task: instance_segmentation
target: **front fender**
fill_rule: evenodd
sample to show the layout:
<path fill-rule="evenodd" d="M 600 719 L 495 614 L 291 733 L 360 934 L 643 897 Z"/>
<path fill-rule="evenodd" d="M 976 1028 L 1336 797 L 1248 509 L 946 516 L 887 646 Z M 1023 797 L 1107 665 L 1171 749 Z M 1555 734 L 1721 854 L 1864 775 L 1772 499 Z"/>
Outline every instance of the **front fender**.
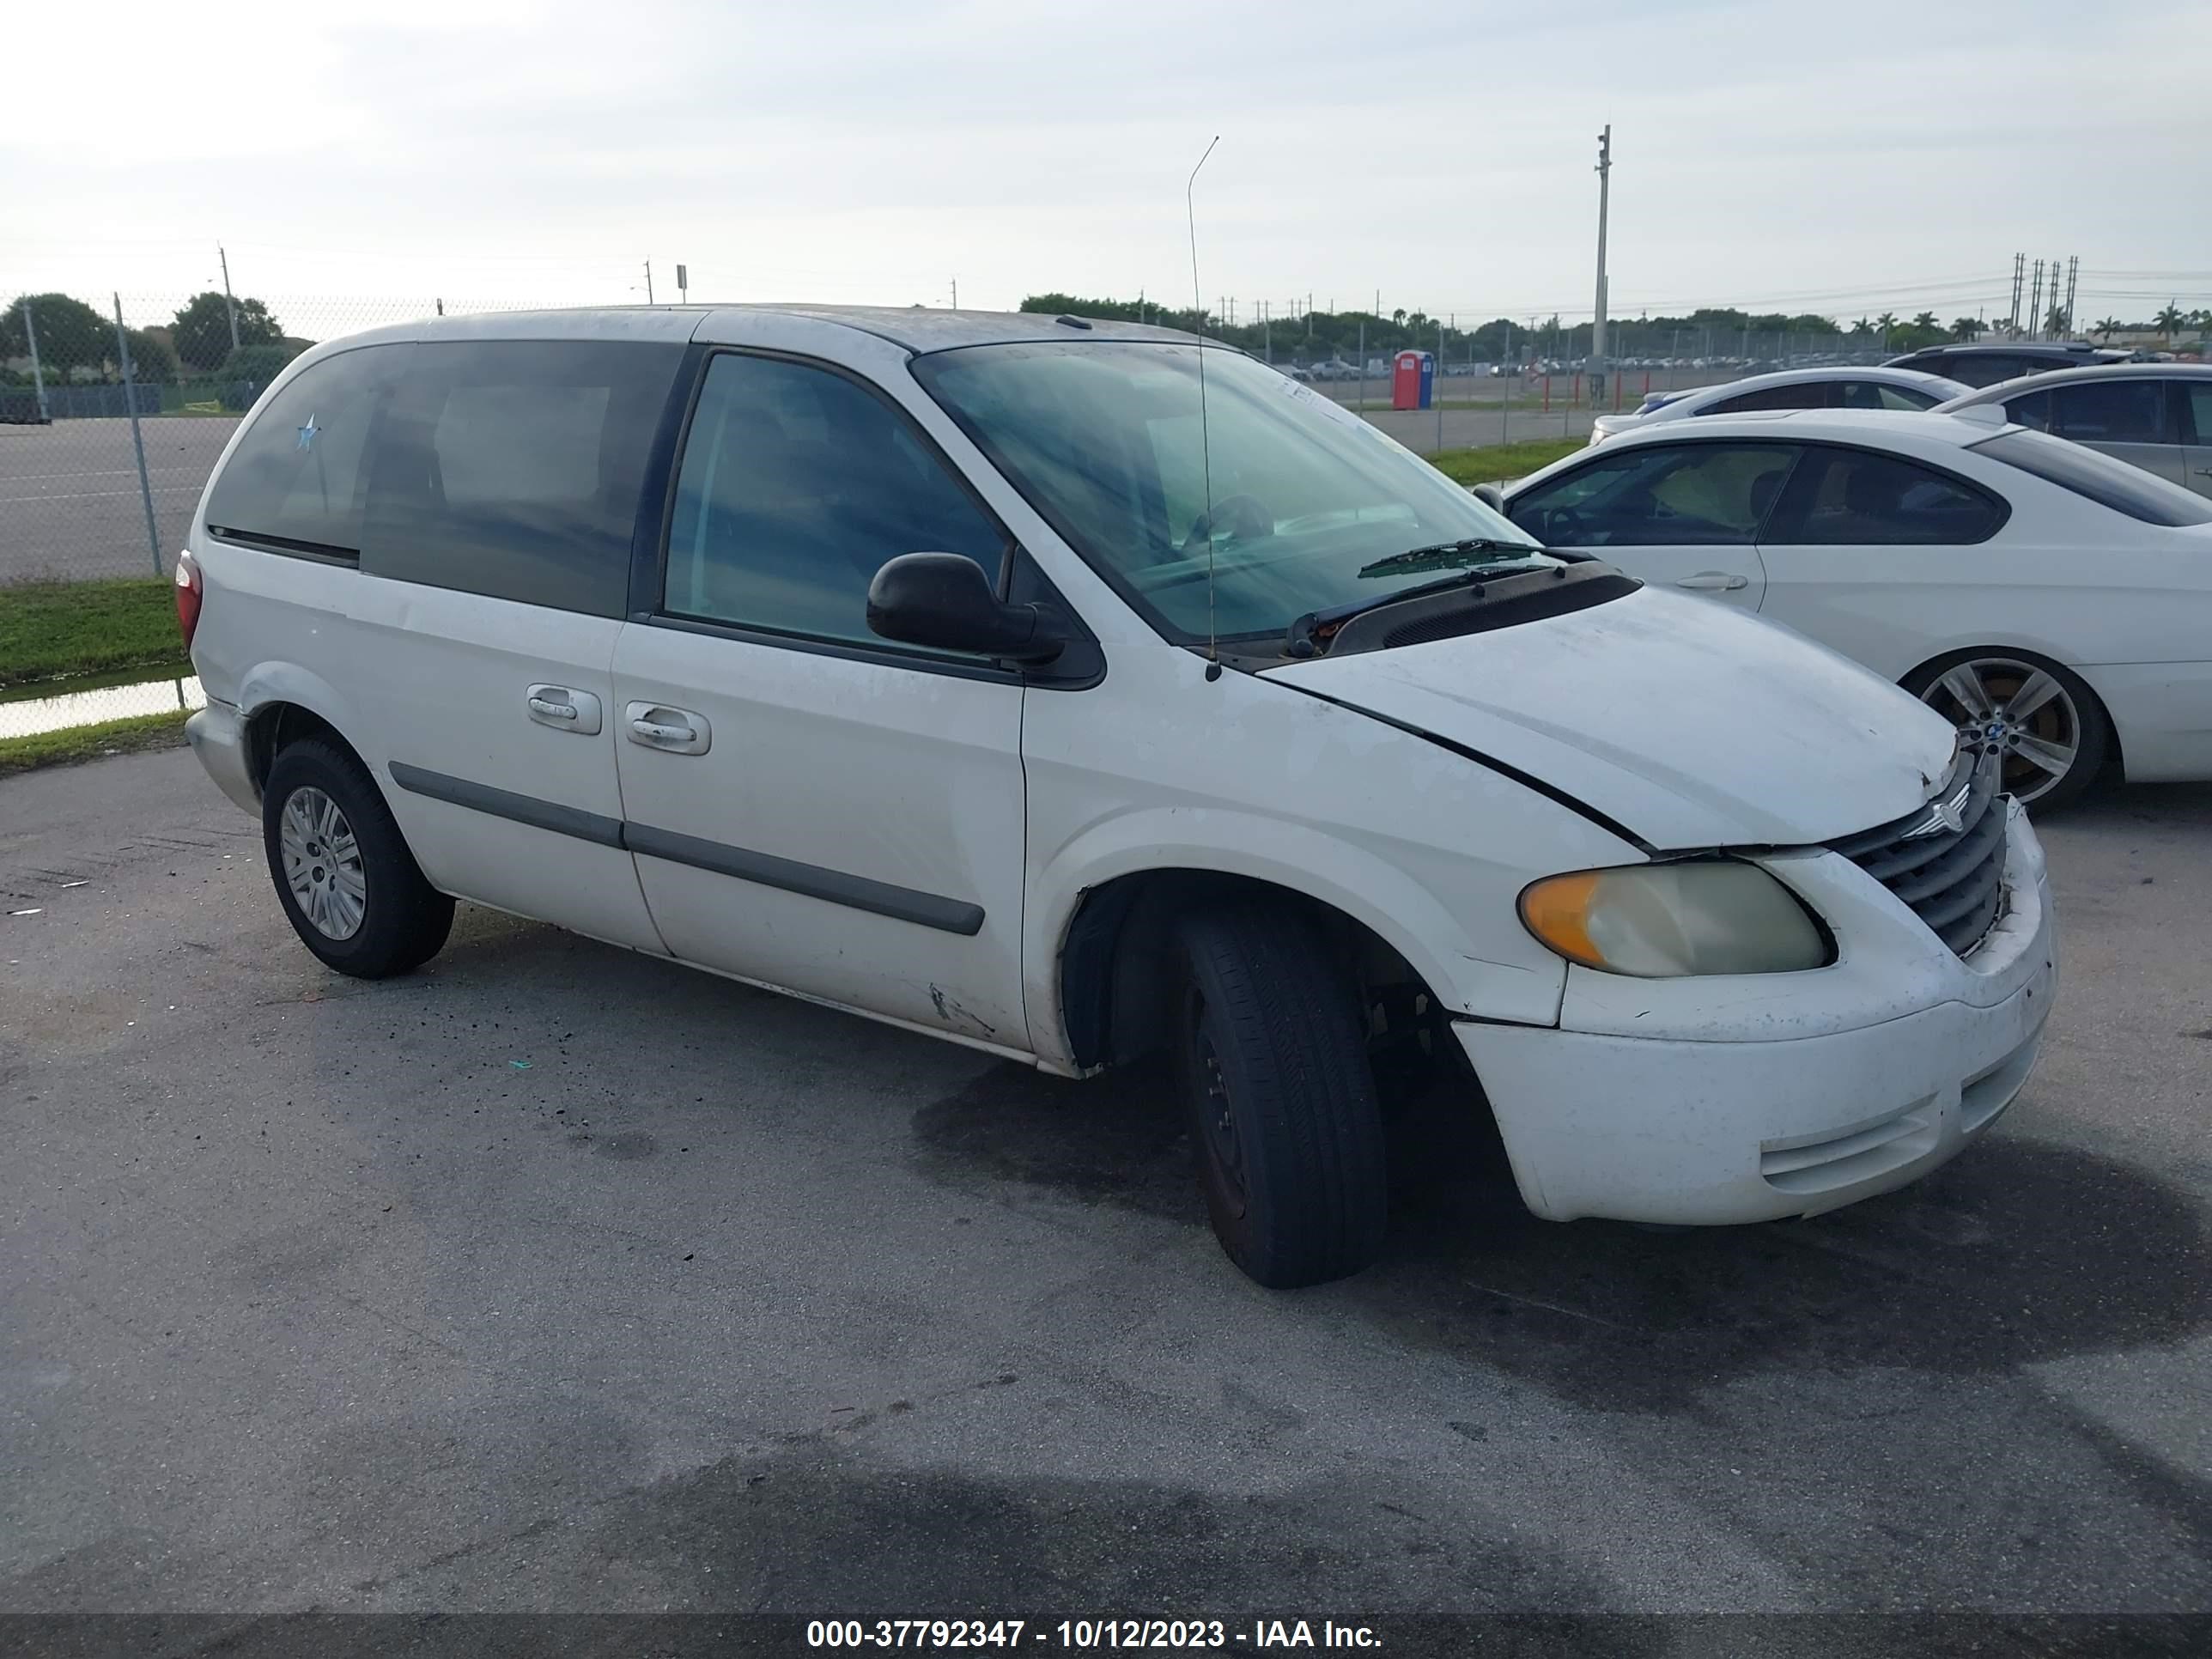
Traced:
<path fill-rule="evenodd" d="M 1527 939 L 1514 941 L 1528 948 L 1484 951 L 1447 896 L 1431 891 L 1401 868 L 1350 841 L 1310 825 L 1217 806 L 1171 805 L 1125 812 L 1091 826 L 1032 872 L 1024 922 L 1024 961 L 1037 966 L 1026 975 L 1025 1006 L 1038 1058 L 1052 1069 L 1073 1070 L 1062 991 L 1061 961 L 1069 930 L 1086 894 L 1119 878 L 1153 871 L 1202 871 L 1268 883 L 1325 903 L 1364 926 L 1402 956 L 1441 1003 L 1454 1012 L 1530 1024 L 1555 1024 L 1563 993 L 1566 965 Z M 1510 909 L 1498 920 L 1514 927 Z"/>

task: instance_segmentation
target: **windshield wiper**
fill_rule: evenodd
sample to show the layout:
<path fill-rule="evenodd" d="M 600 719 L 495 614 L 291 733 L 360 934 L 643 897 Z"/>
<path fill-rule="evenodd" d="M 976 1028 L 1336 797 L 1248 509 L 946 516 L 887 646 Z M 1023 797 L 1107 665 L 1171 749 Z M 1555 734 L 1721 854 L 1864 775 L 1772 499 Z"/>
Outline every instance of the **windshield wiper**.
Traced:
<path fill-rule="evenodd" d="M 1493 570 L 1488 567 L 1499 561 L 1480 561 L 1472 568 L 1464 568 L 1431 581 L 1419 583 L 1304 615 L 1293 621 L 1285 635 L 1285 653 L 1293 657 L 1309 657 L 1326 649 L 1340 629 L 1358 616 L 1400 603 L 1465 589 L 1478 601 L 1485 595 L 1485 582 L 1539 574 L 1523 570 Z M 1377 562 L 1386 566 L 1413 556 L 1427 556 L 1431 550 L 1415 550 Z M 1562 562 L 1551 574 L 1565 577 L 1570 567 Z M 1450 544 L 1450 549 L 1473 548 L 1482 544 Z M 1516 548 L 1514 544 L 1488 544 L 1498 548 Z M 1398 565 L 1400 570 L 1419 567 Z"/>
<path fill-rule="evenodd" d="M 1362 578 L 1425 569 L 1463 568 L 1498 562 L 1497 555 L 1538 556 L 1545 550 L 1538 544 L 1504 542 L 1491 538 L 1465 538 L 1461 540 L 1424 545 L 1374 561 L 1360 568 L 1356 574 Z"/>

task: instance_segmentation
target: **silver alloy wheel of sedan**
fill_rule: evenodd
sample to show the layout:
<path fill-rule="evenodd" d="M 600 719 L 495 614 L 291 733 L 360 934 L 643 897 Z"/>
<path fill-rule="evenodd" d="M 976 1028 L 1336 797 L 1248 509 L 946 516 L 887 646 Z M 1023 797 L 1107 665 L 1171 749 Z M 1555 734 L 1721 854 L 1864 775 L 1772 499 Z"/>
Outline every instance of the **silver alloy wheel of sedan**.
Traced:
<path fill-rule="evenodd" d="M 1968 744 L 2002 756 L 2003 787 L 2023 804 L 2031 804 L 2059 785 L 2078 763 L 2083 736 L 2081 714 L 2067 689 L 2054 674 L 2031 663 L 1999 657 L 1972 658 L 1947 668 L 1922 693 L 1923 701 L 1957 725 Z"/>
<path fill-rule="evenodd" d="M 366 913 L 366 883 L 360 851 L 352 828 L 335 801 L 320 788 L 304 787 L 295 791 L 286 801 L 281 817 L 280 843 L 286 881 L 301 912 L 319 932 L 334 941 L 349 939 L 360 929 Z"/>

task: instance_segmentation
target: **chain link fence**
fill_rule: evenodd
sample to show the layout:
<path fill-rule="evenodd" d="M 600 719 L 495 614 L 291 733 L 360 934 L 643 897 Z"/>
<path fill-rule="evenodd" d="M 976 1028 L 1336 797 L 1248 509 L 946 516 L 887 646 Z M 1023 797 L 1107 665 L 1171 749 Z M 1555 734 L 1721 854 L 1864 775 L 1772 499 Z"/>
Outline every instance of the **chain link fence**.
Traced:
<path fill-rule="evenodd" d="M 198 495 L 238 421 L 289 361 L 313 343 L 431 315 L 533 308 L 526 302 L 287 298 L 229 300 L 220 293 L 193 295 L 122 293 L 101 305 L 61 293 L 15 297 L 0 314 L 0 585 L 165 574 L 172 566 Z"/>

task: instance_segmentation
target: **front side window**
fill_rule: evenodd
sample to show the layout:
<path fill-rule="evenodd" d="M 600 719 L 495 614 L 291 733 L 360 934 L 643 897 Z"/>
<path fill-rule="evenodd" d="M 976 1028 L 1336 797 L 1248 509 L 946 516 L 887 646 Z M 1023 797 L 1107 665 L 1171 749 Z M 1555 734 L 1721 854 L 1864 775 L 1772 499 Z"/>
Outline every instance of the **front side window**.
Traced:
<path fill-rule="evenodd" d="M 1753 542 L 1790 471 L 1796 450 L 1787 444 L 1709 443 L 1643 446 L 1612 453 L 1514 498 L 1511 507 L 1513 520 L 1549 544 L 1578 547 L 1742 545 Z"/>
<path fill-rule="evenodd" d="M 412 347 L 392 344 L 364 347 L 328 356 L 303 368 L 261 408 L 216 481 L 208 503 L 207 523 L 215 532 L 276 548 L 338 557 L 357 557 L 362 545 L 363 464 L 370 435 Z"/>
<path fill-rule="evenodd" d="M 370 574 L 608 617 L 625 614 L 632 542 L 641 514 L 652 444 L 682 359 L 682 346 L 628 341 L 438 341 L 417 345 L 378 439 L 363 526 L 362 568 Z"/>
<path fill-rule="evenodd" d="M 2037 432 L 2006 432 L 1971 447 L 1973 453 L 2023 471 L 2067 490 L 2146 523 L 2178 526 L 2212 522 L 2212 501 L 2135 466 L 2074 443 Z"/>
<path fill-rule="evenodd" d="M 1223 640 L 1279 638 L 1304 614 L 1378 598 L 1477 565 L 1549 563 L 1540 549 L 1468 493 L 1325 396 L 1231 351 L 1174 343 L 1057 342 L 960 348 L 917 357 L 912 373 L 1046 520 L 1165 637 L 1179 644 L 1203 643 L 1213 625 Z M 1205 351 L 1203 417 L 1198 372 Z"/>
<path fill-rule="evenodd" d="M 2089 381 L 2051 388 L 2050 394 L 2049 430 L 2062 437 L 2079 442 L 2119 442 L 2159 444 L 2169 441 L 2165 382 L 2149 380 Z"/>
<path fill-rule="evenodd" d="M 884 644 L 866 624 L 866 593 L 875 574 L 890 559 L 916 551 L 950 552 L 974 558 L 996 580 L 1009 538 L 974 500 L 904 416 L 871 390 L 822 367 L 727 353 L 712 360 L 681 459 L 666 560 L 664 610 L 675 615 L 837 641 Z"/>
<path fill-rule="evenodd" d="M 1767 544 L 1842 545 L 1965 544 L 1985 541 L 2002 525 L 2005 514 L 1996 502 L 1962 482 L 1893 455 L 1869 451 L 1814 447 L 1793 481 L 1790 498 L 1763 541 Z"/>

